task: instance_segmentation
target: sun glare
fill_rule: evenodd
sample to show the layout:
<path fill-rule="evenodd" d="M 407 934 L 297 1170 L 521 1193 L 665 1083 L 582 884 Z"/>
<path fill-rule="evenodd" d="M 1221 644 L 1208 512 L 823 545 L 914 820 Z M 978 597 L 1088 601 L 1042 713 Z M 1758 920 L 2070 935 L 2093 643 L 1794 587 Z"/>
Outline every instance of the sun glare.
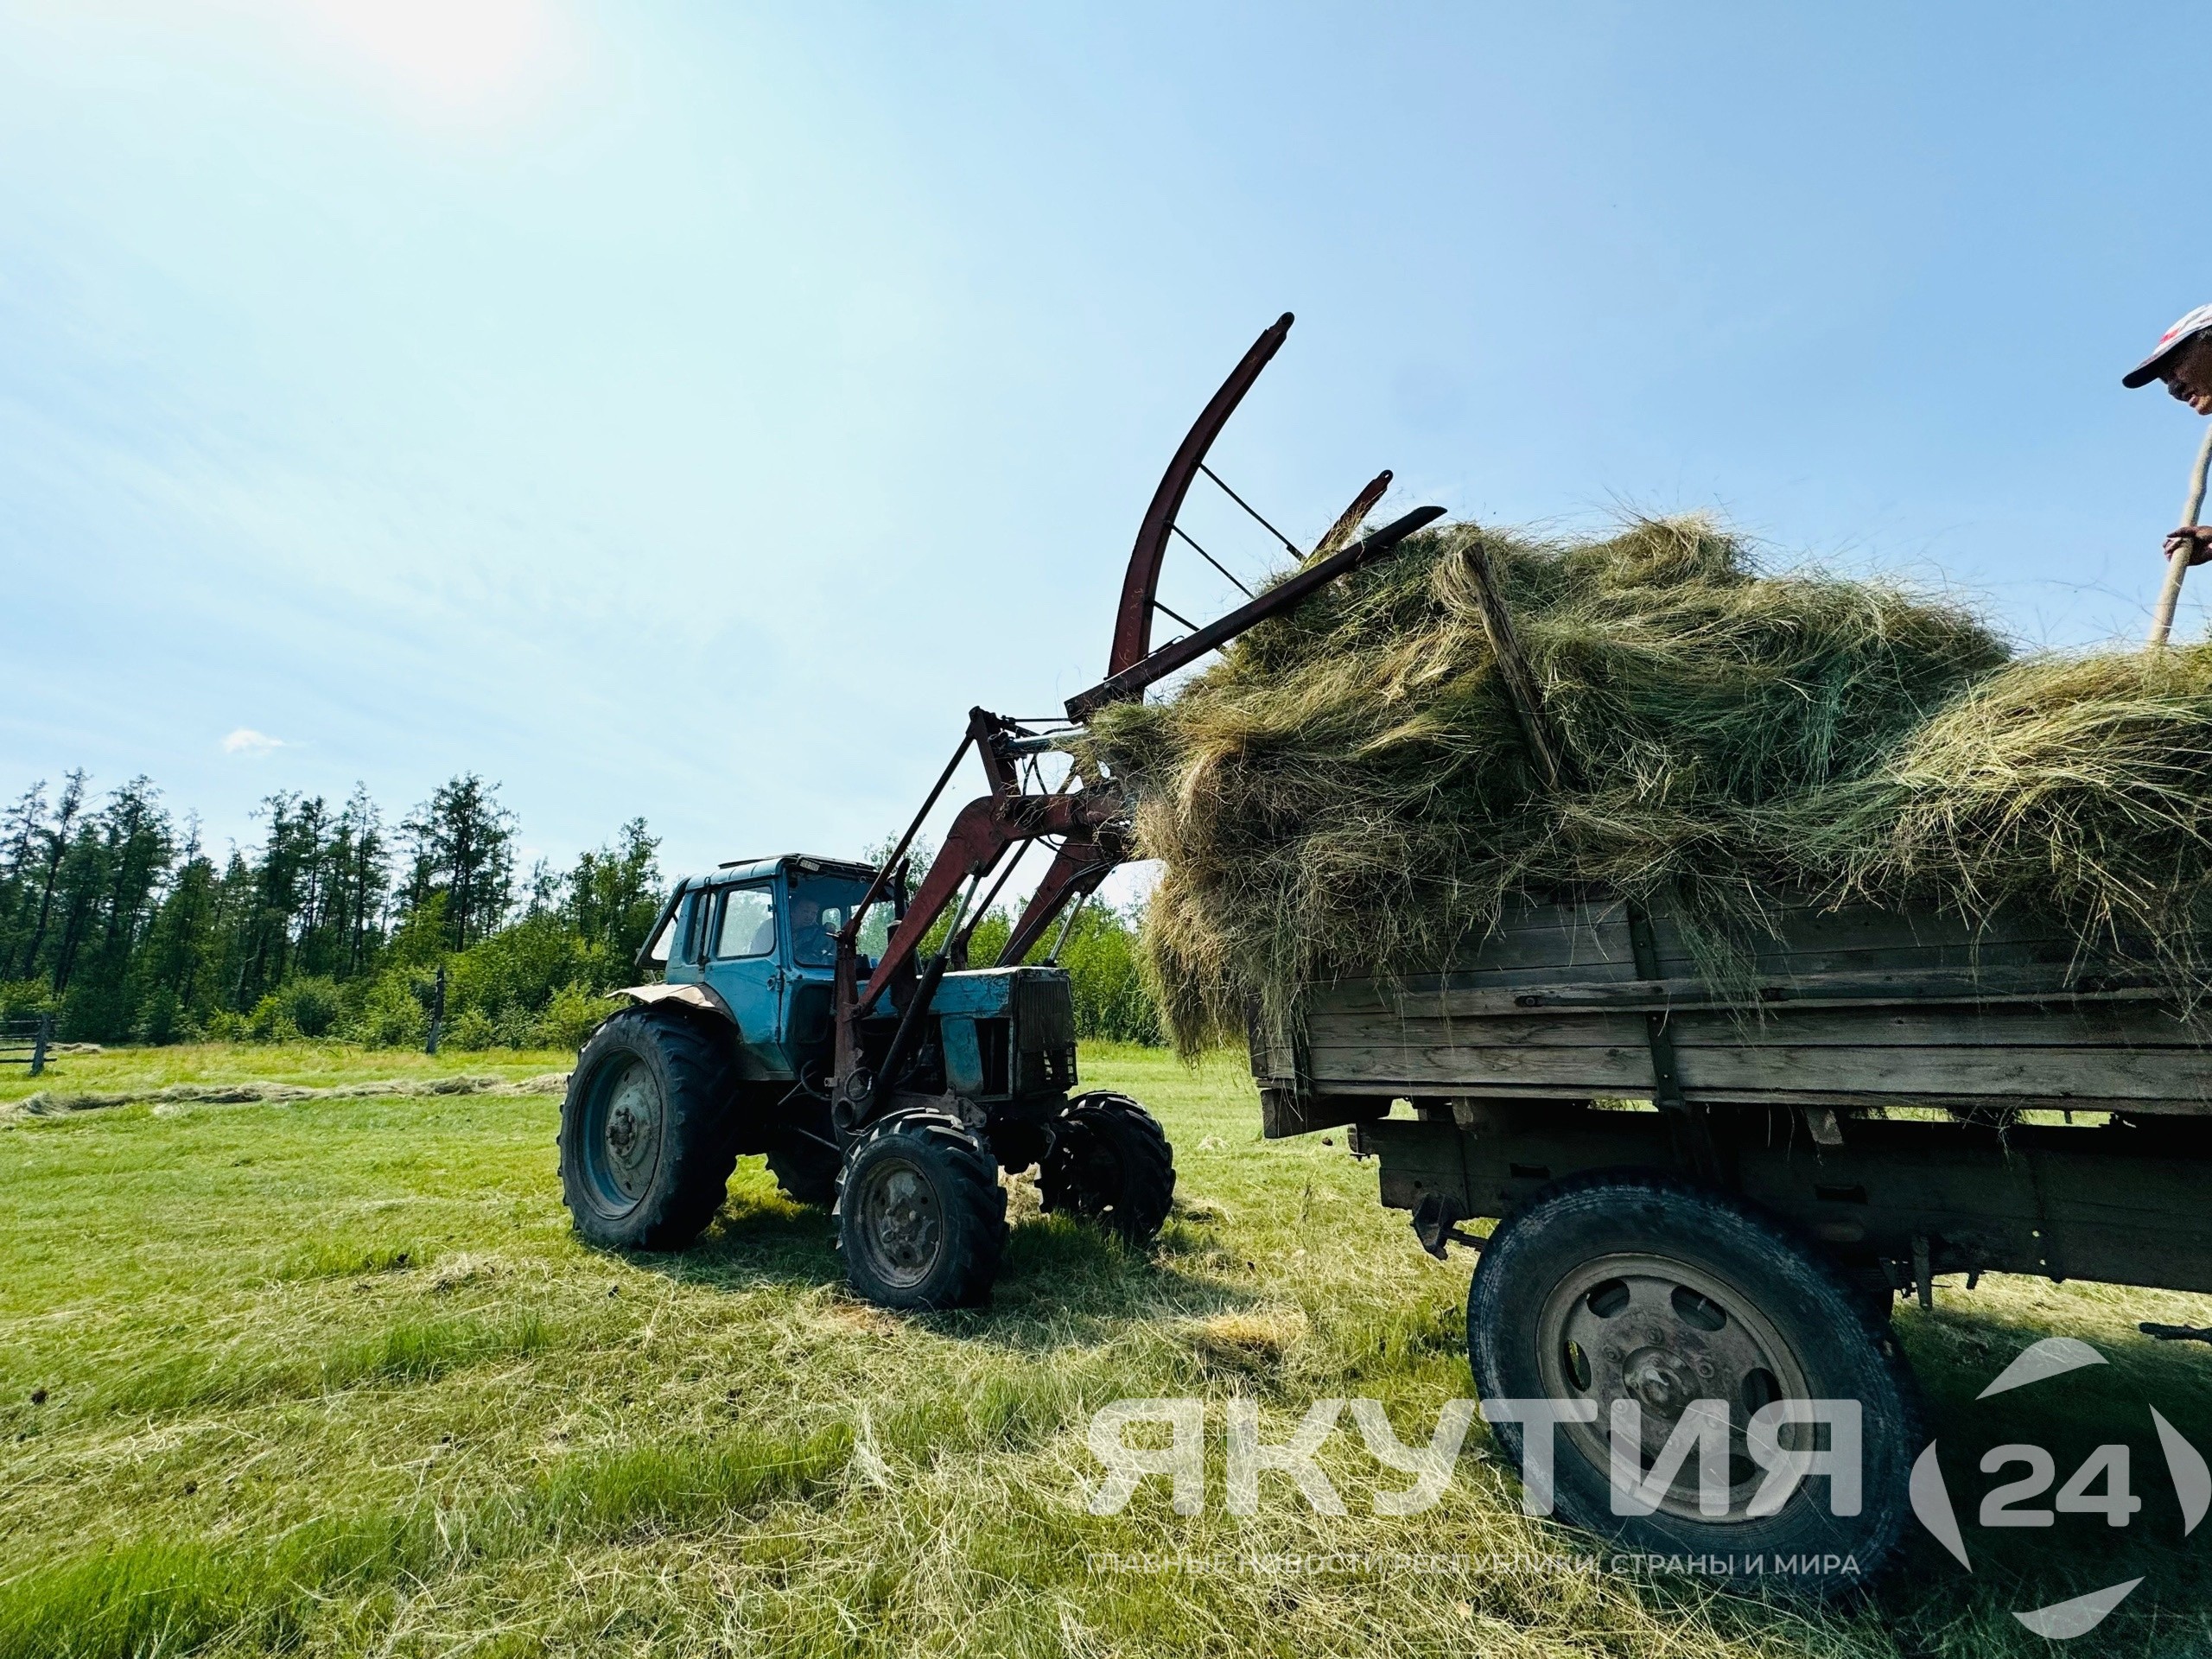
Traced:
<path fill-rule="evenodd" d="M 545 0 L 313 0 L 312 14 L 349 55 L 402 81 L 410 91 L 450 107 L 475 106 L 515 92 L 548 55 L 555 29 Z"/>

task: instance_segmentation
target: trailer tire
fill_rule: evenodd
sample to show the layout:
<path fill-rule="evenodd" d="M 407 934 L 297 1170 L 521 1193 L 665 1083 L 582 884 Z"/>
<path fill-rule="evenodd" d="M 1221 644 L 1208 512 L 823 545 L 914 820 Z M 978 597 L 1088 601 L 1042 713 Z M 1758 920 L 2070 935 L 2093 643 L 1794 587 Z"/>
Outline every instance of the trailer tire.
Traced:
<path fill-rule="evenodd" d="M 613 1016 L 593 1034 L 578 1057 L 563 1103 L 559 1143 L 563 1196 L 578 1235 L 600 1248 L 652 1251 L 681 1250 L 704 1230 L 723 1202 L 736 1156 L 729 1119 L 736 1091 L 726 1042 L 688 1016 L 634 1007 Z"/>
<path fill-rule="evenodd" d="M 1172 1147 L 1160 1125 L 1137 1101 L 1119 1093 L 1096 1090 L 1071 1099 L 1052 1119 L 1053 1145 L 1039 1167 L 1039 1188 L 1043 1210 L 1090 1218 L 1120 1235 L 1127 1243 L 1141 1247 L 1156 1236 L 1172 1208 L 1175 1179 Z"/>
<path fill-rule="evenodd" d="M 1771 1584 L 1818 1595 L 1839 1594 L 1868 1583 L 1895 1551 L 1909 1513 L 1908 1473 L 1923 1442 L 1916 1395 L 1896 1343 L 1831 1264 L 1770 1218 L 1738 1200 L 1651 1171 L 1592 1171 L 1552 1185 L 1500 1224 L 1483 1248 L 1469 1292 L 1469 1356 L 1480 1399 L 1592 1401 L 1596 1421 L 1552 1427 L 1555 1514 L 1649 1556 L 1695 1561 L 1705 1575 L 1741 1586 Z M 1856 1515 L 1834 1515 L 1829 1478 L 1806 1477 L 1771 1516 L 1747 1512 L 1764 1473 L 1748 1455 L 1744 1430 L 1751 1409 L 1781 1397 L 1859 1402 L 1861 1504 Z M 1646 1465 L 1694 1398 L 1726 1398 L 1731 1424 L 1728 1514 L 1707 1517 L 1697 1507 L 1698 1458 L 1694 1451 L 1652 1513 L 1615 1514 L 1607 1442 L 1612 1402 L 1635 1400 L 1645 1414 L 1642 1459 Z M 1525 1425 L 1498 1421 L 1491 1431 L 1524 1472 Z"/>
<path fill-rule="evenodd" d="M 894 1114 L 868 1127 L 848 1151 L 836 1181 L 837 1241 L 852 1289 L 868 1300 L 894 1309 L 927 1311 L 987 1301 L 1007 1240 L 1006 1195 L 998 1180 L 998 1164 L 982 1139 L 955 1116 L 923 1109 Z"/>
<path fill-rule="evenodd" d="M 837 1153 L 807 1142 L 775 1148 L 766 1154 L 766 1166 L 785 1196 L 801 1205 L 831 1205 L 836 1201 L 841 1162 Z"/>

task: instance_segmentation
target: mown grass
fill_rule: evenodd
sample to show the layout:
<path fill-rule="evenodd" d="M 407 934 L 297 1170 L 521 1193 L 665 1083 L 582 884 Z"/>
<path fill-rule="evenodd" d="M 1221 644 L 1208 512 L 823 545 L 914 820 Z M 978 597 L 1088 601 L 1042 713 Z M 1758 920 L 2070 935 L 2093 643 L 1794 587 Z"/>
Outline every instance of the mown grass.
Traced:
<path fill-rule="evenodd" d="M 2005 1440 L 2050 1444 L 2064 1475 L 2101 1441 L 2126 1440 L 2145 1510 L 2127 1529 L 2068 1516 L 2050 1534 L 1976 1534 L 1971 1576 L 1926 1541 L 1870 1600 L 1821 1610 L 1608 1573 L 1586 1546 L 1524 1518 L 1478 1427 L 1443 1503 L 1404 1520 L 1375 1515 L 1371 1493 L 1396 1484 L 1343 1432 L 1325 1454 L 1351 1513 L 1323 1518 L 1275 1478 L 1250 1518 L 1221 1504 L 1220 1414 L 1211 1420 L 1208 1510 L 1179 1517 L 1154 1482 L 1118 1516 L 1087 1513 L 1090 1414 L 1121 1395 L 1255 1396 L 1276 1433 L 1320 1394 L 1381 1398 L 1404 1440 L 1425 1439 L 1442 1402 L 1467 1392 L 1461 1324 L 1467 1264 L 1426 1258 L 1335 1135 L 1263 1145 L 1249 1085 L 1226 1059 L 1196 1072 L 1145 1050 L 1087 1051 L 1086 1076 L 1152 1102 L 1176 1141 L 1182 1199 L 1157 1250 L 1137 1254 L 1013 1196 L 1017 1230 L 993 1306 L 919 1319 L 885 1314 L 845 1293 L 824 1215 L 788 1204 L 748 1160 L 715 1228 L 684 1255 L 615 1260 L 577 1247 L 558 1203 L 551 1098 L 479 1096 L 107 1109 L 0 1128 L 0 1655 L 753 1653 L 1757 1655 L 2022 1655 L 2046 1650 L 2009 1613 L 2141 1573 L 2145 1584 L 2075 1652 L 2212 1653 L 2204 1543 L 2183 1538 L 2146 1406 L 2212 1447 L 2212 1353 L 2139 1338 L 2135 1320 L 2212 1323 L 2203 1299 L 1996 1279 L 1899 1315 L 1968 1524 L 1982 1449 Z M 2014 1351 L 2049 1332 L 2084 1337 L 2113 1362 L 1986 1406 L 1972 1397 Z M 256 1051 L 99 1057 L 138 1083 L 282 1075 Z M 317 1082 L 404 1074 L 380 1055 L 323 1054 Z"/>
<path fill-rule="evenodd" d="M 109 1047 L 96 1054 L 56 1055 L 41 1077 L 31 1079 L 26 1068 L 10 1066 L 0 1073 L 0 1105 L 41 1091 L 98 1095 L 142 1087 L 154 1090 L 175 1083 L 218 1084 L 257 1080 L 318 1088 L 370 1079 L 428 1079 L 461 1075 L 493 1077 L 516 1081 L 566 1070 L 575 1057 L 567 1051 L 496 1048 L 429 1055 L 414 1049 L 372 1049 L 335 1040 L 259 1044 L 202 1043 L 160 1048 Z"/>

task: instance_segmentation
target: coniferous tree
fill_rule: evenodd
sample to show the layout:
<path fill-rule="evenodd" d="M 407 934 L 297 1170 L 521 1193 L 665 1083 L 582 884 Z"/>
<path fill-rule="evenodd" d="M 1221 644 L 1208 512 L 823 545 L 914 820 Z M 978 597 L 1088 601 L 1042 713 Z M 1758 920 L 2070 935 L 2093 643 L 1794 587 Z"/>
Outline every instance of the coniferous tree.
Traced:
<path fill-rule="evenodd" d="M 515 818 L 477 774 L 456 776 L 403 821 L 404 855 L 364 787 L 334 811 L 324 798 L 279 791 L 263 801 L 256 844 L 212 850 L 190 817 L 180 832 L 149 779 L 133 778 L 93 807 L 82 771 L 68 772 L 58 797 L 35 783 L 0 811 L 0 1012 L 54 1011 L 68 1039 L 168 1041 L 200 1035 L 276 1037 L 335 1033 L 372 1042 L 420 1043 L 427 992 L 444 969 L 452 991 L 448 1035 L 456 1041 L 574 1044 L 608 1011 L 600 994 L 626 982 L 662 898 L 657 842 L 640 819 L 624 823 L 610 844 L 582 852 L 567 872 L 537 860 L 517 913 Z M 1135 972 L 1128 919 L 1094 906 L 1071 936 L 1065 959 L 1076 973 L 1077 1027 L 1086 1035 L 1151 1036 L 1158 1022 Z M 1003 938 L 1007 920 L 994 915 L 976 936 Z"/>
<path fill-rule="evenodd" d="M 499 926 L 512 906 L 514 817 L 496 798 L 497 785 L 487 785 L 473 772 L 451 779 L 402 825 L 414 841 L 408 908 L 419 909 L 435 893 L 446 894 L 445 921 L 452 949 L 464 950 Z"/>

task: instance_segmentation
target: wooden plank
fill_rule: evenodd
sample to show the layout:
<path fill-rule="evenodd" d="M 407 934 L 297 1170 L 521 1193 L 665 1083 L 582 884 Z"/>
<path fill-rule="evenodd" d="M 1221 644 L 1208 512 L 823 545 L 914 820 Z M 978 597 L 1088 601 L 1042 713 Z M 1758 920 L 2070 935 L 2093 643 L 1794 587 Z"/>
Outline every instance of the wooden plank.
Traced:
<path fill-rule="evenodd" d="M 1759 946 L 1785 954 L 1799 949 L 1932 946 L 1993 944 L 2023 941 L 2075 940 L 2070 931 L 2054 918 L 2017 910 L 1974 922 L 1955 914 L 1928 909 L 1904 911 L 1868 905 L 1853 905 L 1832 909 L 1801 903 L 1775 906 L 1765 912 L 1764 924 L 1754 924 L 1754 938 Z M 1662 947 L 1686 950 L 1689 920 L 1678 906 L 1659 901 L 1652 908 L 1655 932 Z"/>
<path fill-rule="evenodd" d="M 2083 971 L 2110 963 L 2103 954 L 2088 951 L 2064 926 L 2041 918 L 2005 914 L 1980 926 L 1935 912 L 1901 913 L 1864 906 L 1828 912 L 1799 906 L 1777 910 L 1770 918 L 1773 934 L 1757 933 L 1743 944 L 1756 976 L 1783 980 L 1834 972 L 1948 969 L 1967 971 L 2041 963 Z M 1663 973 L 1695 978 L 1701 969 L 1681 918 L 1662 908 L 1652 918 Z"/>
<path fill-rule="evenodd" d="M 1354 1046 L 1312 1052 L 1315 1087 L 1333 1091 L 1364 1082 L 1391 1082 L 1422 1093 L 1480 1093 L 1487 1084 L 1542 1084 L 1563 1093 L 1647 1094 L 1652 1084 L 1651 1056 L 1639 1033 L 1634 1044 L 1600 1047 L 1545 1048 L 1479 1047 L 1448 1043 L 1427 1046 Z"/>
<path fill-rule="evenodd" d="M 1395 1017 L 1387 1014 L 1315 1013 L 1307 1020 L 1308 1048 L 1313 1053 L 1382 1048 L 1470 1047 L 1484 1048 L 1642 1046 L 1646 1042 L 1643 1016 L 1637 1013 L 1608 1010 L 1599 1012 L 1559 1011 L 1459 1020 Z"/>
<path fill-rule="evenodd" d="M 1855 1105 L 1892 1103 L 2061 1105 L 2192 1113 L 2212 1108 L 2212 1021 L 2174 1019 L 2156 976 L 2089 953 L 2035 918 L 2003 918 L 1979 931 L 1954 918 L 1858 909 L 1824 913 L 1802 908 L 1777 915 L 1778 938 L 1755 949 L 1761 984 L 1718 988 L 1699 977 L 1687 955 L 1678 915 L 1656 916 L 1664 978 L 1638 976 L 1619 903 L 1573 901 L 1527 906 L 1446 972 L 1345 981 L 1310 996 L 1302 1053 L 1314 1088 L 1347 1092 L 1644 1096 L 1654 1082 L 1642 1011 L 1664 1009 L 1689 1099 Z"/>
<path fill-rule="evenodd" d="M 1796 1088 L 1861 1096 L 1868 1100 L 1907 1103 L 1919 1096 L 1972 1097 L 2005 1105 L 2068 1104 L 2076 1097 L 2212 1102 L 2212 1055 L 2200 1050 L 2174 1049 L 2132 1052 L 2108 1048 L 1807 1047 L 1778 1046 L 1687 1048 L 1679 1054 L 1685 1089 L 1694 1097 L 1746 1099 L 1783 1095 Z"/>
<path fill-rule="evenodd" d="M 2154 1004 L 2061 1006 L 2021 1003 L 1992 1007 L 1904 1007 L 1672 1012 L 1666 1025 L 1677 1048 L 2076 1047 L 2124 1051 L 2206 1050 L 2208 1033 L 2204 1024 L 2186 1025 Z M 1459 1018 L 1320 1012 L 1308 1017 L 1308 1049 L 1325 1070 L 1321 1054 L 1366 1051 L 1633 1046 L 1644 1037 L 1641 1014 L 1621 1009 L 1560 1010 Z"/>
<path fill-rule="evenodd" d="M 1811 1007 L 2139 1002 L 2171 1002 L 2171 990 L 2154 976 L 2069 977 L 2047 966 L 1967 972 L 1836 974 L 1722 991 L 1696 978 L 1625 979 L 1607 982 L 1515 979 L 1507 988 L 1409 990 L 1393 995 L 1385 982 L 1349 981 L 1314 992 L 1310 1005 L 1313 1017 L 1352 1014 L 1465 1020 L 1544 1010 L 1627 1011 L 1738 1008 L 1779 1012 Z"/>
<path fill-rule="evenodd" d="M 2164 1101 L 2181 1109 L 2212 1106 L 2212 1054 L 2200 1049 L 2128 1050 L 2051 1046 L 1962 1048 L 1952 1046 L 1828 1047 L 1776 1045 L 1682 1048 L 1677 1055 L 1685 1093 L 1691 1100 L 1870 1104 L 1968 1101 L 2009 1106 L 2139 1106 Z M 1314 1050 L 1310 1059 L 1316 1090 L 1361 1093 L 1359 1085 L 1387 1084 L 1414 1092 L 1479 1094 L 1499 1085 L 1547 1089 L 1565 1096 L 1647 1096 L 1654 1084 L 1649 1049 L 1640 1042 L 1579 1047 L 1400 1044 Z"/>
<path fill-rule="evenodd" d="M 2056 1007 L 2025 1002 L 1983 1007 L 1788 1008 L 1770 1011 L 1765 1020 L 1713 1010 L 1671 1014 L 1667 1023 L 1678 1049 L 1791 1047 L 1866 1048 L 1942 1046 L 1972 1048 L 2049 1047 L 2103 1049 L 2122 1052 L 2177 1050 L 2202 1053 L 2212 1064 L 2204 1024 L 2186 1024 L 2156 1004 L 2085 1005 Z M 1457 1028 L 1464 1033 L 1493 1023 L 1461 1021 Z"/>

